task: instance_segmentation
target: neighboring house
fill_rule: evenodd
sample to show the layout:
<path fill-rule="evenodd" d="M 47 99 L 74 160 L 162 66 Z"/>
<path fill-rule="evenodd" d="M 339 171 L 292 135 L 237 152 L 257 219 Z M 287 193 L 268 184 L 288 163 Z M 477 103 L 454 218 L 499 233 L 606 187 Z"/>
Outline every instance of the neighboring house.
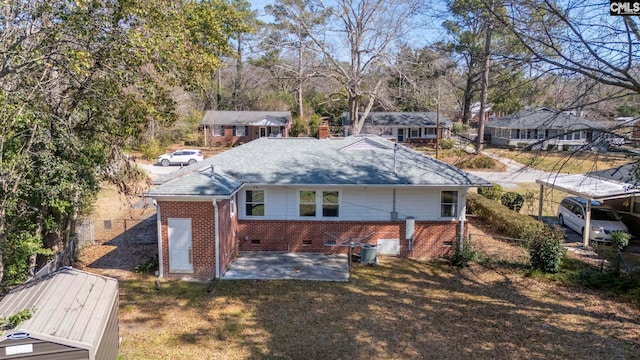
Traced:
<path fill-rule="evenodd" d="M 220 278 L 239 251 L 275 251 L 333 253 L 346 253 L 348 244 L 370 243 L 378 245 L 378 253 L 418 259 L 431 258 L 451 254 L 455 243 L 465 231 L 465 208 L 467 191 L 472 187 L 491 186 L 489 182 L 457 168 L 377 136 L 354 136 L 332 139 L 294 138 L 263 138 L 239 146 L 156 180 L 158 186 L 149 193 L 157 205 L 160 264 L 160 276 L 169 277 Z"/>
<path fill-rule="evenodd" d="M 435 142 L 436 138 L 436 129 L 438 125 L 437 113 L 433 112 L 371 112 L 367 117 L 360 132 L 361 136 L 367 134 L 380 136 L 386 139 L 395 141 L 399 143 L 426 143 Z M 446 138 L 450 137 L 451 125 L 451 121 L 441 116 L 439 126 L 440 134 L 440 138 Z M 353 133 L 348 113 L 343 115 L 343 126 L 345 130 L 345 136 Z"/>
<path fill-rule="evenodd" d="M 581 148 L 599 138 L 608 126 L 608 124 L 545 108 L 541 108 L 533 110 L 526 110 L 510 115 L 491 120 L 485 125 L 485 139 L 490 138 L 490 144 L 501 146 L 528 147 L 545 150 L 556 149 L 570 149 Z"/>
<path fill-rule="evenodd" d="M 237 143 L 243 143 L 263 137 L 288 137 L 291 124 L 291 112 L 261 111 L 213 111 L 211 110 L 206 112 L 199 126 L 203 129 L 205 140 L 205 145 L 213 144 L 234 145 Z"/>

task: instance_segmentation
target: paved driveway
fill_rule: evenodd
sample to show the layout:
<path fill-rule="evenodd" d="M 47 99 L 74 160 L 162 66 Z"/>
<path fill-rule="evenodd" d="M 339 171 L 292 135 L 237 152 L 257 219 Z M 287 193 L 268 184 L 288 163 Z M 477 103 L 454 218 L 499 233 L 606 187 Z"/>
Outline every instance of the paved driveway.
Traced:
<path fill-rule="evenodd" d="M 331 255 L 312 253 L 254 252 L 240 252 L 238 257 L 223 276 L 222 280 L 280 280 L 285 279 L 346 282 L 349 278 L 348 259 L 346 255 Z"/>

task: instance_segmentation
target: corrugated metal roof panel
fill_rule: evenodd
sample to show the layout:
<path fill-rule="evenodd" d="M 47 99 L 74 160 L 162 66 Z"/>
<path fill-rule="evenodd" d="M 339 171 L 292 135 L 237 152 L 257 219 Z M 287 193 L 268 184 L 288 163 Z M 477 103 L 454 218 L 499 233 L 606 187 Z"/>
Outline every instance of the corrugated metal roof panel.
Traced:
<path fill-rule="evenodd" d="M 8 293 L 0 302 L 0 316 L 9 317 L 25 309 L 34 309 L 33 316 L 13 329 L 3 332 L 0 342 L 5 341 L 7 333 L 26 332 L 33 338 L 85 349 L 95 349 L 103 336 L 104 326 L 111 315 L 113 306 L 117 306 L 118 286 L 118 280 L 70 268 L 64 268 L 52 274 L 25 284 Z"/>

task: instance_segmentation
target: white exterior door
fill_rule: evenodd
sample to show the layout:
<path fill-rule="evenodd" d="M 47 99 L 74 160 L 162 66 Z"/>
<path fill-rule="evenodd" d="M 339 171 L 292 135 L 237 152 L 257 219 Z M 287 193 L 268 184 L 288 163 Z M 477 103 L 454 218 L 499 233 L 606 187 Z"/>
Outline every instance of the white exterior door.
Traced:
<path fill-rule="evenodd" d="M 193 272 L 192 257 L 192 234 L 191 219 L 189 218 L 184 219 L 170 218 L 168 221 L 168 228 L 169 262 L 170 272 Z"/>

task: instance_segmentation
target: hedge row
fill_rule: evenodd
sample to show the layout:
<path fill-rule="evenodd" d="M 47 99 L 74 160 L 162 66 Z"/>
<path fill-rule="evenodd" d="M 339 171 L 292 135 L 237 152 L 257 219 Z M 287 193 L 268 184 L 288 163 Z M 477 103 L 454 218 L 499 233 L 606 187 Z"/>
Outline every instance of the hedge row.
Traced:
<path fill-rule="evenodd" d="M 527 215 L 521 214 L 510 209 L 496 201 L 484 197 L 474 193 L 468 193 L 467 198 L 467 210 L 471 213 L 476 215 L 488 225 L 503 236 L 518 239 L 530 240 L 547 238 L 559 241 L 563 239 L 561 233 L 550 228 L 541 222 Z"/>

